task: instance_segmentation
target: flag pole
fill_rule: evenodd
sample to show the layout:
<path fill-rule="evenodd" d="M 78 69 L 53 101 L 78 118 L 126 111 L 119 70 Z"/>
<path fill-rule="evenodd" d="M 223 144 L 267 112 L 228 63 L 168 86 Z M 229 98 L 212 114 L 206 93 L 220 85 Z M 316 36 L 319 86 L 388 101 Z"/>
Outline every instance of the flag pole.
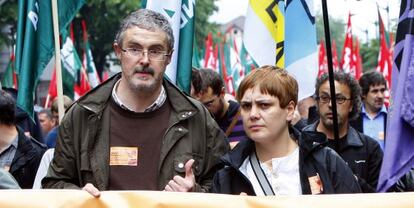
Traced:
<path fill-rule="evenodd" d="M 57 4 L 57 0 L 51 0 L 52 6 L 53 27 L 54 34 L 55 50 L 55 56 L 56 76 L 57 94 L 58 102 L 59 124 L 62 119 L 64 114 L 63 95 L 62 77 L 61 64 L 61 54 L 60 50 L 59 33 L 58 11 Z"/>
<path fill-rule="evenodd" d="M 325 39 L 328 65 L 329 81 L 330 87 L 330 91 L 332 106 L 333 123 L 334 137 L 335 140 L 338 140 L 339 138 L 338 122 L 337 117 L 336 94 L 335 91 L 334 76 L 333 65 L 332 61 L 331 40 L 330 35 L 329 22 L 327 4 L 326 0 L 322 0 L 322 8 L 324 27 Z M 335 146 L 335 150 L 339 149 L 338 148 L 336 144 Z"/>

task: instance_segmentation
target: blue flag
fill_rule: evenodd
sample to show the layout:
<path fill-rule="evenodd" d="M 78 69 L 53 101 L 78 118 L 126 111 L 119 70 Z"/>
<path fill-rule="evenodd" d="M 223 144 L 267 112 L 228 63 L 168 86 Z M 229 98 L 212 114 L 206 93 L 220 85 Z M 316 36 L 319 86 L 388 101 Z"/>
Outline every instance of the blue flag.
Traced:
<path fill-rule="evenodd" d="M 314 93 L 314 88 L 318 73 L 318 50 L 316 37 L 315 16 L 313 8 L 313 0 L 297 0 L 299 1 L 286 0 L 285 17 L 285 67 L 289 73 L 290 73 L 297 79 L 299 86 L 299 100 L 308 97 Z"/>
<path fill-rule="evenodd" d="M 378 184 L 378 191 L 384 192 L 397 182 L 400 177 L 410 170 L 414 165 L 414 49 L 414 9 L 413 0 L 402 0 L 399 20 L 396 37 L 396 41 L 394 53 L 394 60 L 392 74 L 391 95 L 392 99 L 388 117 L 387 131 L 384 158 Z"/>

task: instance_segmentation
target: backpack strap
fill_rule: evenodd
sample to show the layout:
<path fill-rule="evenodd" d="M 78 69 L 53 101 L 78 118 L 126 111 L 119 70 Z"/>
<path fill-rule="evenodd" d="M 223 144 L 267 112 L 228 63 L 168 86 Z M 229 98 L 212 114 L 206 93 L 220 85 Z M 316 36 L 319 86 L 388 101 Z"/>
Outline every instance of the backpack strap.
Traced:
<path fill-rule="evenodd" d="M 225 133 L 226 137 L 228 137 L 232 132 L 232 131 L 236 124 L 240 116 L 240 107 L 237 113 L 233 118 L 230 124 Z"/>
<path fill-rule="evenodd" d="M 252 167 L 254 173 L 263 191 L 266 196 L 275 195 L 275 194 L 267 178 L 264 173 L 263 169 L 260 166 L 260 164 L 257 158 L 256 151 L 252 151 L 252 152 L 250 155 L 249 160 Z"/>

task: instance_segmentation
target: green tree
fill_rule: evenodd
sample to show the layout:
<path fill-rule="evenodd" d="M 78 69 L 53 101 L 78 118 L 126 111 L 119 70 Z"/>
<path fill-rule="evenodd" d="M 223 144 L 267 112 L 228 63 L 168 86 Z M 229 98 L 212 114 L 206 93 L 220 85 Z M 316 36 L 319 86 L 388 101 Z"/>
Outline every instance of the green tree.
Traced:
<path fill-rule="evenodd" d="M 213 34 L 217 34 L 218 30 L 218 24 L 208 22 L 208 19 L 213 13 L 214 12 L 218 10 L 217 6 L 213 3 L 217 0 L 197 0 L 196 2 L 196 6 L 195 13 L 196 11 L 195 26 L 195 39 L 197 46 L 199 49 L 204 48 L 205 40 L 205 39 L 210 31 Z"/>
<path fill-rule="evenodd" d="M 74 29 L 77 33 L 77 39 L 78 45 L 81 44 L 82 39 L 81 19 L 85 19 L 87 26 L 91 48 L 94 60 L 98 73 L 101 73 L 107 62 L 106 58 L 113 50 L 112 45 L 121 20 L 129 13 L 139 8 L 141 4 L 140 1 L 134 0 L 87 0 L 85 4 L 80 11 L 80 13 L 74 21 Z"/>
<path fill-rule="evenodd" d="M 17 19 L 17 0 L 9 0 L 7 1 L 0 1 L 0 48 L 5 45 L 10 46 L 14 44 L 14 36 L 13 36 L 16 31 Z"/>

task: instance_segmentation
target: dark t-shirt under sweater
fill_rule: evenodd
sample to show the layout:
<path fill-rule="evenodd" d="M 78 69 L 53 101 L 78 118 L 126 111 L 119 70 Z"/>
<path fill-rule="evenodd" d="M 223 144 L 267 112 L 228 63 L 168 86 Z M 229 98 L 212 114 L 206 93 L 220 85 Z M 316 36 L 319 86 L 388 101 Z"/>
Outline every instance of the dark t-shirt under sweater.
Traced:
<path fill-rule="evenodd" d="M 158 190 L 157 184 L 158 174 L 158 170 L 162 140 L 167 129 L 171 108 L 168 100 L 158 109 L 152 112 L 136 113 L 122 108 L 111 98 L 110 121 L 110 162 L 109 186 L 107 190 Z"/>

